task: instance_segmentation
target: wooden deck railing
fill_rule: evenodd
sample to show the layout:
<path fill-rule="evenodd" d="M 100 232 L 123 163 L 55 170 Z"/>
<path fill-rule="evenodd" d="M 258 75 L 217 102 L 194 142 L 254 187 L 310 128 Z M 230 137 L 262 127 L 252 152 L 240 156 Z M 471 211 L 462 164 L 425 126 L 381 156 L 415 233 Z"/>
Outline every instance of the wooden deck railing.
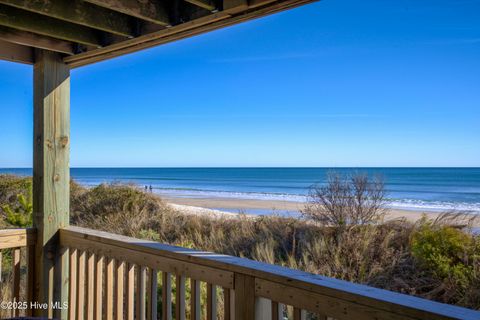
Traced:
<path fill-rule="evenodd" d="M 35 238 L 36 234 L 34 229 L 5 229 L 0 231 L 0 276 L 1 292 L 2 296 L 0 300 L 1 306 L 1 313 L 0 317 L 7 316 L 11 316 L 16 317 L 22 315 L 31 315 L 30 305 L 25 301 L 32 301 L 34 280 L 33 282 L 34 271 L 35 251 Z M 25 263 L 22 262 L 22 257 L 25 257 Z M 7 263 L 12 263 L 9 267 Z M 18 304 L 23 303 L 23 305 Z"/>
<path fill-rule="evenodd" d="M 170 319 L 183 320 L 188 316 L 191 320 L 208 319 L 242 320 L 247 319 L 284 319 L 288 316 L 294 319 L 379 319 L 480 319 L 480 312 L 374 288 L 235 257 L 171 246 L 78 227 L 69 227 L 60 231 L 60 243 L 70 251 L 70 319 Z"/>

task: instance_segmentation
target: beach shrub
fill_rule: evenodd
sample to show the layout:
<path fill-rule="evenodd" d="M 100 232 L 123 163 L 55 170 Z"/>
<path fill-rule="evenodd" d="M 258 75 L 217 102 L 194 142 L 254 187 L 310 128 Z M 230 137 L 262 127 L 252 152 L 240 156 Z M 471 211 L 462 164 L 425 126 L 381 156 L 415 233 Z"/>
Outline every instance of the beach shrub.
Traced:
<path fill-rule="evenodd" d="M 417 231 L 413 233 L 411 243 L 411 249 L 413 256 L 433 272 L 440 279 L 452 281 L 459 286 L 464 288 L 468 286 L 474 275 L 474 265 L 480 258 L 480 248 L 474 236 L 457 228 L 450 226 L 437 226 L 428 222 L 423 224 Z"/>
<path fill-rule="evenodd" d="M 332 172 L 328 174 L 326 186 L 313 186 L 310 191 L 307 204 L 302 212 L 304 217 L 314 221 L 323 225 L 336 227 L 342 230 L 354 226 L 376 223 L 382 219 L 385 214 L 384 200 L 385 194 L 383 181 L 378 177 L 371 178 L 365 174 L 359 174 L 343 176 L 338 173 Z"/>

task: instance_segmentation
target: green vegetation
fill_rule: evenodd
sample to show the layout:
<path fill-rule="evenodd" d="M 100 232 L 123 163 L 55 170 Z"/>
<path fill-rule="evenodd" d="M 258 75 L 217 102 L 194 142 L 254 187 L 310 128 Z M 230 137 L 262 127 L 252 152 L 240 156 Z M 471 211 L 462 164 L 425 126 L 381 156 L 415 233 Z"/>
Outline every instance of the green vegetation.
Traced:
<path fill-rule="evenodd" d="M 241 215 L 237 218 L 219 218 L 183 214 L 173 209 L 157 197 L 133 186 L 114 184 L 87 189 L 71 182 L 71 218 L 72 224 L 166 243 L 239 256 L 299 269 L 306 271 L 453 304 L 480 309 L 480 236 L 470 234 L 465 216 L 448 214 L 432 222 L 425 218 L 416 223 L 400 220 L 383 222 L 382 195 L 379 181 L 356 180 L 357 186 L 348 184 L 347 180 L 336 180 L 345 188 L 342 192 L 356 196 L 354 211 L 347 204 L 335 203 L 344 209 L 337 225 L 328 222 L 328 212 L 319 202 L 336 198 L 317 189 L 311 195 L 320 194 L 324 199 L 312 198 L 304 219 L 285 218 L 273 215 L 254 218 Z M 0 176 L 0 212 L 3 226 L 23 223 L 28 221 L 9 218 L 8 207 L 22 217 L 28 216 L 29 208 L 20 202 L 20 194 L 29 202 L 30 179 L 10 176 Z M 364 193 L 377 195 L 377 203 L 365 202 Z M 319 219 L 313 218 L 320 213 Z"/>

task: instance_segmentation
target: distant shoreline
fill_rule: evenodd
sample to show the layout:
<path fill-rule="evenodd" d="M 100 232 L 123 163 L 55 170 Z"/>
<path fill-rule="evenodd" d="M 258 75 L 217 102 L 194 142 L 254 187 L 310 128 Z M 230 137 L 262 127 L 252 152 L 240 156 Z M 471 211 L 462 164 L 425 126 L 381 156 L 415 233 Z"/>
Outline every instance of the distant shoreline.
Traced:
<path fill-rule="evenodd" d="M 303 209 L 305 204 L 296 202 L 271 200 L 251 200 L 231 198 L 181 198 L 161 196 L 167 203 L 172 204 L 174 208 L 185 213 L 202 215 L 209 214 L 216 216 L 222 215 L 227 216 L 233 216 L 237 214 L 244 213 L 250 216 L 256 216 L 251 211 L 259 210 L 272 213 L 279 212 L 299 212 Z M 405 219 L 408 221 L 415 222 L 425 216 L 431 219 L 435 219 L 443 213 L 439 212 L 414 210 L 387 209 L 387 213 L 385 217 L 385 221 L 400 219 Z M 480 219 L 477 219 L 473 227 L 480 227 Z"/>

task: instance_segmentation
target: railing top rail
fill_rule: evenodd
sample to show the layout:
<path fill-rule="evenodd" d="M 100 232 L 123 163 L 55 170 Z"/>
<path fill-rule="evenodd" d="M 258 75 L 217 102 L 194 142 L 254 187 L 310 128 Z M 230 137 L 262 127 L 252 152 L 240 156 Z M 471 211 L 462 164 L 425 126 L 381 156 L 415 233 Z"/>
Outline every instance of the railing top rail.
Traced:
<path fill-rule="evenodd" d="M 24 228 L 22 229 L 4 229 L 0 230 L 0 249 L 7 249 L 12 248 L 23 247 L 35 244 L 36 240 L 36 230 L 33 228 Z"/>
<path fill-rule="evenodd" d="M 85 228 L 71 226 L 60 230 L 60 243 L 74 243 L 75 238 L 92 240 L 92 245 L 99 247 L 103 244 L 113 245 L 118 247 L 161 256 L 205 266 L 247 275 L 277 283 L 289 287 L 293 287 L 324 296 L 342 300 L 350 304 L 355 304 L 365 308 L 370 308 L 414 319 L 480 319 L 480 312 L 473 310 L 445 304 L 398 293 L 304 272 L 283 267 L 259 262 L 247 259 L 163 244 L 151 241 L 138 239 Z"/>

